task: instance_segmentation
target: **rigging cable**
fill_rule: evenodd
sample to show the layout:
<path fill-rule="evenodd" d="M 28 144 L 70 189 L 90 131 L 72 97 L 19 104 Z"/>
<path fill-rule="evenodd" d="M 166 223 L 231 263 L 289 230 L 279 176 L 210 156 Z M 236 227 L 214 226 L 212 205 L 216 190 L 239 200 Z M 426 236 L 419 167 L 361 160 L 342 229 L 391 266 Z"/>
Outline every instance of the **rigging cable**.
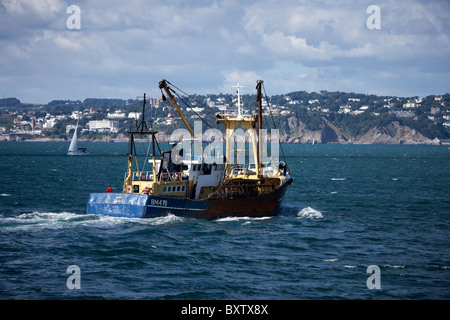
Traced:
<path fill-rule="evenodd" d="M 176 91 L 172 89 L 172 90 L 176 95 L 187 107 L 191 109 L 191 111 L 195 113 L 195 115 L 201 119 L 209 128 L 214 128 L 196 112 Z M 173 84 L 166 80 L 166 82 L 184 94 L 188 97 L 189 97 L 189 94 L 188 94 Z"/>

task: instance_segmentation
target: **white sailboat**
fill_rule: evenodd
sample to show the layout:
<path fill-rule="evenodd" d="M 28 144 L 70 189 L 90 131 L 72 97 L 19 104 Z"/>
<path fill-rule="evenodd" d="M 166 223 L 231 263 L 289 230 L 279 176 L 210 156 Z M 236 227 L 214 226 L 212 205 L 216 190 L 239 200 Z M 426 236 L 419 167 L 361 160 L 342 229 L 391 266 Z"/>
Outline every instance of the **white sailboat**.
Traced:
<path fill-rule="evenodd" d="M 87 148 L 79 148 L 78 145 L 77 131 L 78 129 L 79 120 L 78 118 L 77 124 L 75 128 L 73 136 L 69 147 L 67 155 L 88 155 L 90 154 Z"/>

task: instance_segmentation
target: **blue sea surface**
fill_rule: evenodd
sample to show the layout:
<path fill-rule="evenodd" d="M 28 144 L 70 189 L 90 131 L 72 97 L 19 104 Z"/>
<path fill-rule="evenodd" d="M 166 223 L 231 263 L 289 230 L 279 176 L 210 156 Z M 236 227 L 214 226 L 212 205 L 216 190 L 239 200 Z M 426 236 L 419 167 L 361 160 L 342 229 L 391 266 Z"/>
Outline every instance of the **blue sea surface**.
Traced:
<path fill-rule="evenodd" d="M 450 299 L 450 147 L 444 146 L 376 145 L 282 145 L 294 182 L 288 189 L 279 216 L 267 218 L 227 218 L 211 221 L 182 218 L 171 215 L 150 219 L 133 219 L 86 215 L 86 206 L 90 192 L 104 192 L 109 184 L 120 193 L 127 164 L 127 143 L 83 143 L 92 151 L 92 157 L 66 157 L 69 142 L 0 142 L 0 299 L 114 299 L 217 300 L 382 299 Z M 79 289 L 69 289 L 72 275 L 67 268 L 76 265 L 79 269 Z M 372 274 L 370 266 L 377 266 L 379 271 Z"/>

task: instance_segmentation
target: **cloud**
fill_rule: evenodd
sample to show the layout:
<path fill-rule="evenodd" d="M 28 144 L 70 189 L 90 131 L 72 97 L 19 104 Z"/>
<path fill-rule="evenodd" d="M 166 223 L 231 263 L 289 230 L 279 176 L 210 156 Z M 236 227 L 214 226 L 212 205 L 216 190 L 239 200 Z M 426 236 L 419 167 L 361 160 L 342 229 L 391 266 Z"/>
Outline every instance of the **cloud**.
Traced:
<path fill-rule="evenodd" d="M 54 99 L 97 97 L 128 98 L 140 95 L 145 91 L 158 96 L 157 84 L 160 79 L 166 78 L 191 93 L 231 92 L 229 88 L 233 81 L 253 87 L 257 79 L 263 79 L 268 87 L 274 88 L 273 94 L 296 90 L 344 90 L 366 92 L 378 89 L 380 94 L 396 93 L 422 95 L 447 91 L 450 84 L 450 4 L 445 1 L 430 2 L 418 0 L 403 2 L 388 0 L 377 1 L 381 11 L 381 30 L 369 30 L 366 26 L 367 14 L 366 9 L 373 1 L 327 1 L 261 0 L 257 1 L 217 0 L 188 1 L 138 0 L 122 1 L 116 0 L 76 1 L 81 10 L 81 30 L 68 30 L 66 26 L 68 1 L 56 0 L 0 0 L 0 18 L 2 25 L 0 32 L 0 86 L 6 96 L 15 96 L 24 101 L 44 103 Z"/>
<path fill-rule="evenodd" d="M 405 54 L 414 58 L 428 53 L 431 48 L 433 55 L 444 56 L 450 54 L 448 38 L 450 11 L 450 6 L 444 2 L 440 3 L 423 4 L 416 1 L 405 3 L 383 1 L 381 6 L 381 30 L 367 30 L 366 21 L 370 16 L 366 12 L 367 6 L 354 6 L 351 1 L 341 1 L 319 7 L 307 3 L 298 5 L 289 3 L 283 6 L 274 3 L 270 6 L 260 6 L 254 5 L 246 9 L 245 26 L 247 32 L 260 40 L 252 43 L 260 43 L 276 56 L 280 54 L 294 56 L 299 60 L 327 60 L 343 57 L 371 57 L 383 60 L 403 59 Z"/>
<path fill-rule="evenodd" d="M 327 42 L 323 41 L 317 46 L 310 45 L 305 38 L 297 37 L 294 35 L 286 35 L 280 32 L 276 32 L 269 34 L 264 34 L 262 37 L 262 44 L 277 56 L 298 60 L 304 59 L 309 60 L 329 60 L 343 52 L 338 47 Z"/>
<path fill-rule="evenodd" d="M 225 79 L 224 84 L 220 92 L 230 92 L 230 88 L 238 83 L 243 86 L 247 89 L 249 88 L 253 91 L 253 87 L 256 87 L 256 81 L 260 79 L 262 75 L 253 71 L 249 71 L 241 72 L 237 70 L 235 70 L 228 72 L 224 72 Z"/>
<path fill-rule="evenodd" d="M 10 0 L 4 0 L 0 2 L 0 19 L 2 22 L 2 28 L 0 28 L 0 39 L 12 39 L 16 40 L 22 38 L 31 36 L 43 32 L 43 30 L 56 27 L 55 22 L 58 16 L 65 8 L 63 2 L 56 0 L 32 0 L 28 1 Z"/>

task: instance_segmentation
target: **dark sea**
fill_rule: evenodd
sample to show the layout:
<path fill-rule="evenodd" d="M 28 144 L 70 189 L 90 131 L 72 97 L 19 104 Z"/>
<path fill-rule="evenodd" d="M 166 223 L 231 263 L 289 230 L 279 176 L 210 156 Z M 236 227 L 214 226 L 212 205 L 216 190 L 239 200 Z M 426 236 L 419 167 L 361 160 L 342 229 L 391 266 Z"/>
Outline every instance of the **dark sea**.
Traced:
<path fill-rule="evenodd" d="M 89 148 L 93 155 L 86 157 L 65 156 L 70 143 L 42 142 L 0 142 L 0 300 L 130 299 L 171 300 L 350 300 L 448 300 L 450 296 L 450 146 L 370 145 L 282 145 L 294 183 L 288 188 L 279 216 L 267 218 L 228 218 L 211 221 L 182 218 L 171 215 L 152 219 L 113 218 L 86 214 L 86 206 L 90 192 L 104 192 L 109 184 L 120 193 L 127 164 L 127 143 L 81 143 Z"/>

